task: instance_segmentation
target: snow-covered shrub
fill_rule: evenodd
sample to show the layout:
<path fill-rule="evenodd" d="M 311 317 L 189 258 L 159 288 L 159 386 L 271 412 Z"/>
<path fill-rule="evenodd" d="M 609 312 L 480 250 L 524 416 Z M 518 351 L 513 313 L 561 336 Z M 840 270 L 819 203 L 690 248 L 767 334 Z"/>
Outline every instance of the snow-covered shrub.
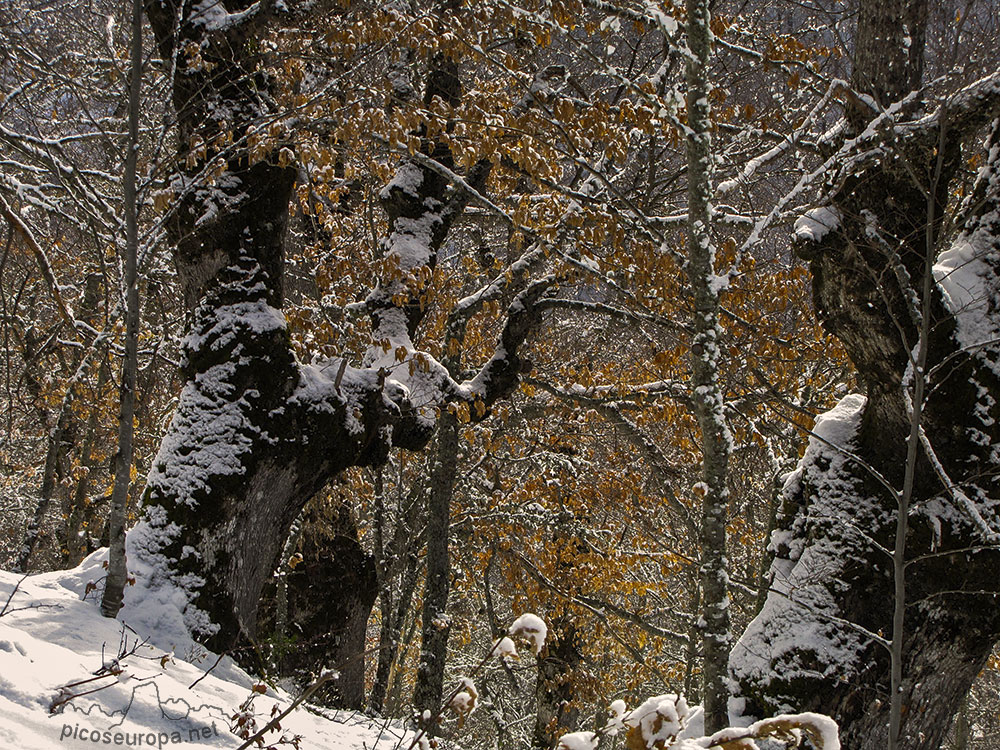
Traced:
<path fill-rule="evenodd" d="M 515 638 L 522 637 L 531 642 L 534 654 L 538 655 L 544 646 L 547 635 L 547 626 L 541 618 L 531 613 L 525 613 L 518 617 L 509 628 L 509 635 Z"/>
<path fill-rule="evenodd" d="M 650 698 L 629 713 L 621 700 L 613 702 L 610 708 L 608 724 L 596 732 L 582 731 L 562 735 L 556 750 L 597 750 L 601 737 L 614 736 L 624 729 L 626 750 L 699 750 L 713 748 L 721 750 L 759 750 L 755 740 L 766 739 L 782 742 L 791 747 L 797 747 L 805 736 L 816 750 L 840 750 L 837 724 L 829 717 L 813 713 L 786 714 L 756 722 L 746 727 L 733 727 L 724 729 L 707 736 L 702 736 L 703 717 L 701 707 L 690 708 L 682 696 L 667 694 Z"/>

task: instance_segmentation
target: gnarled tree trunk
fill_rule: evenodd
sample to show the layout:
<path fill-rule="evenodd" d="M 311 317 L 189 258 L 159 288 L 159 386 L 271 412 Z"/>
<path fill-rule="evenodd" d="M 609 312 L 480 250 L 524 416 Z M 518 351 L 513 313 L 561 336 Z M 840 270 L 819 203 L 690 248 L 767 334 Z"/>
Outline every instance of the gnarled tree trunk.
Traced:
<path fill-rule="evenodd" d="M 144 520 L 130 535 L 130 550 L 153 570 L 153 585 L 174 585 L 187 596 L 185 623 L 219 651 L 255 639 L 261 591 L 271 576 L 292 523 L 308 501 L 345 467 L 380 464 L 391 447 L 421 450 L 432 436 L 436 408 L 450 402 L 480 400 L 487 407 L 517 386 L 521 363 L 516 351 L 540 317 L 535 307 L 542 288 L 524 293 L 510 313 L 495 355 L 470 382 L 456 383 L 441 365 L 423 367 L 411 340 L 425 313 L 420 283 L 452 225 L 470 200 L 470 185 L 480 185 L 489 163 L 457 185 L 417 158 L 405 161 L 381 197 L 390 223 L 385 240 L 387 277 L 366 299 L 376 341 L 360 369 L 338 358 L 307 366 L 296 362 L 282 312 L 285 233 L 296 174 L 291 142 L 273 141 L 280 116 L 260 47 L 254 41 L 270 24 L 295 23 L 341 7 L 337 5 L 233 1 L 206 6 L 173 0 L 150 0 L 145 7 L 162 60 L 174 62 L 173 103 L 177 117 L 176 171 L 169 180 L 174 201 L 167 227 L 177 274 L 191 317 L 183 348 L 184 385 L 176 411 L 148 477 Z M 431 74 L 427 94 L 451 101 L 456 78 Z M 414 372 L 409 387 L 420 390 L 421 410 L 413 409 L 401 380 L 409 364 Z M 424 137 L 421 148 L 424 159 L 435 155 L 437 144 Z"/>
<path fill-rule="evenodd" d="M 206 24 L 188 4 L 156 1 L 145 8 L 163 59 L 177 61 L 173 97 L 178 120 L 178 170 L 170 181 L 176 203 L 169 229 L 177 274 L 192 315 L 184 346 L 184 390 L 149 477 L 144 522 L 131 533 L 130 544 L 160 575 L 191 595 L 185 614 L 189 627 L 210 637 L 209 644 L 221 651 L 256 633 L 258 602 L 292 523 L 307 501 L 343 468 L 383 461 L 391 444 L 420 448 L 428 438 L 427 429 L 406 429 L 407 402 L 401 390 L 373 371 L 354 370 L 338 359 L 320 366 L 302 366 L 294 359 L 283 314 L 284 235 L 296 173 L 280 143 L 261 158 L 252 158 L 247 136 L 274 112 L 267 75 L 245 41 L 269 17 L 265 11 L 224 22 Z"/>
<path fill-rule="evenodd" d="M 987 145 L 988 159 L 972 196 L 956 207 L 953 190 L 968 139 L 1000 113 L 1000 75 L 991 77 L 922 113 L 918 96 L 909 104 L 896 105 L 920 87 L 924 3 L 863 2 L 853 83 L 876 107 L 855 96 L 847 116 L 852 129 L 841 149 L 825 205 L 807 214 L 797 225 L 798 252 L 811 263 L 816 307 L 825 327 L 843 342 L 865 387 L 867 397 L 851 396 L 819 420 L 808 451 L 785 487 L 783 512 L 773 539 L 772 589 L 764 608 L 737 645 L 729 665 L 754 715 L 790 708 L 828 713 L 840 723 L 843 746 L 857 750 L 886 747 L 890 720 L 890 642 L 902 638 L 901 726 L 898 747 L 913 750 L 937 749 L 970 686 L 1000 636 L 998 508 L 1000 353 L 996 341 L 1000 323 L 1000 121 L 994 122 Z M 893 552 L 897 502 L 906 471 L 916 351 L 925 335 L 927 391 L 921 413 L 921 450 L 916 453 L 905 546 L 905 625 L 901 634 L 893 633 Z M 937 262 L 930 285 L 923 286 L 929 259 Z M 957 237 L 945 221 L 956 216 Z"/>

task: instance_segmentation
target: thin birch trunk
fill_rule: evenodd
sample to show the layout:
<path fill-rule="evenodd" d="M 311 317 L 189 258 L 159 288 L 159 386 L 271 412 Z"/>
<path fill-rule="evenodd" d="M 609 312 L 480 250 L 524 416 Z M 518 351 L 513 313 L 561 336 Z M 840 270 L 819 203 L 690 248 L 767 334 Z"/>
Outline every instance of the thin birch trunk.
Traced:
<path fill-rule="evenodd" d="M 728 607 L 728 576 L 726 568 L 726 526 L 728 507 L 727 478 L 730 444 L 718 374 L 720 328 L 718 324 L 719 295 L 711 233 L 710 185 L 712 158 L 709 67 L 711 41 L 710 16 L 707 0 L 687 0 L 687 40 L 689 51 L 687 66 L 688 237 L 689 271 L 694 307 L 692 354 L 692 387 L 703 455 L 701 491 L 703 507 L 700 539 L 701 555 L 703 690 L 702 695 L 708 733 L 727 726 L 727 667 L 731 638 Z"/>
<path fill-rule="evenodd" d="M 101 607 L 102 615 L 115 618 L 122 605 L 127 573 L 125 554 L 125 523 L 133 453 L 133 424 L 137 358 L 137 347 L 139 308 L 136 267 L 138 242 L 136 180 L 137 165 L 139 100 L 142 68 L 142 5 L 140 0 L 133 0 L 132 25 L 131 68 L 129 95 L 129 131 L 124 180 L 124 204 L 126 224 L 126 260 L 125 277 L 126 299 L 126 338 L 120 390 L 119 441 L 115 464 L 115 474 L 109 523 L 110 533 L 109 566 Z"/>
<path fill-rule="evenodd" d="M 922 302 L 919 311 L 912 311 L 915 318 L 919 315 L 918 341 L 915 360 L 911 361 L 912 381 L 912 396 L 904 393 L 909 406 L 910 428 L 906 448 L 906 461 L 902 490 L 897 496 L 897 509 L 895 535 L 892 559 L 894 592 L 892 635 L 890 646 L 890 705 L 888 750 L 896 750 L 900 746 L 903 710 L 903 646 L 905 638 L 906 584 L 906 544 L 909 510 L 912 503 L 922 431 L 922 419 L 927 389 L 930 384 L 927 378 L 927 366 L 932 323 L 932 290 L 934 285 L 933 266 L 937 256 L 934 229 L 937 217 L 935 200 L 943 166 L 943 145 L 947 122 L 942 123 L 939 139 L 941 143 L 927 195 L 927 222 L 925 226 L 925 258 L 920 295 Z M 904 377 L 903 388 L 907 389 L 910 385 Z"/>
<path fill-rule="evenodd" d="M 271 655 L 271 668 L 276 671 L 280 670 L 282 660 L 288 645 L 288 573 L 291 568 L 290 561 L 301 538 L 304 521 L 304 513 L 300 513 L 294 522 L 291 528 L 280 558 L 276 575 L 275 616 L 275 641 Z"/>

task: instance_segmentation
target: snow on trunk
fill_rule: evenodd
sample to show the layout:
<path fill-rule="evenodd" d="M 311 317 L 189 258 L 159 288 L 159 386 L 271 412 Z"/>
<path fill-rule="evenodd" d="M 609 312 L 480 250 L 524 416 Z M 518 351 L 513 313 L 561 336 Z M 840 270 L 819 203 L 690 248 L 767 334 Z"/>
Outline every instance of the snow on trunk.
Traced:
<path fill-rule="evenodd" d="M 726 529 L 729 502 L 728 473 L 731 438 L 725 418 L 722 392 L 718 381 L 720 356 L 719 293 L 724 284 L 716 274 L 711 231 L 710 185 L 712 170 L 709 64 L 712 38 L 708 0 L 687 0 L 688 84 L 687 102 L 688 226 L 689 275 L 694 304 L 691 388 L 701 434 L 702 480 L 697 487 L 703 503 L 700 539 L 700 583 L 702 590 L 701 626 L 703 662 L 702 669 L 706 724 L 711 731 L 726 725 L 728 692 L 726 680 L 726 668 L 731 640 L 726 549 Z"/>

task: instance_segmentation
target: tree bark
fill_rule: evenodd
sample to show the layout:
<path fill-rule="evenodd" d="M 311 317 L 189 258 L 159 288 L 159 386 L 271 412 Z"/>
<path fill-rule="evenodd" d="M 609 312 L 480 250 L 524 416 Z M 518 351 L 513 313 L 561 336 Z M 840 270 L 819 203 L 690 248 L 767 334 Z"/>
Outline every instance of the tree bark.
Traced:
<path fill-rule="evenodd" d="M 541 292 L 524 293 L 504 328 L 498 352 L 469 385 L 456 383 L 440 365 L 421 369 L 411 340 L 425 313 L 419 280 L 435 264 L 439 247 L 470 198 L 468 189 L 409 159 L 382 195 L 391 230 L 383 242 L 391 270 L 366 300 L 375 342 L 359 369 L 338 358 L 306 366 L 295 361 L 283 313 L 284 236 L 296 174 L 291 143 L 273 133 L 281 118 L 259 48 L 247 41 L 277 19 L 331 10 L 315 3 L 288 9 L 281 4 L 234 2 L 212 8 L 228 15 L 206 22 L 201 9 L 179 0 L 150 0 L 145 7 L 162 59 L 176 62 L 172 99 L 177 116 L 177 170 L 169 181 L 175 198 L 167 226 L 178 278 L 192 315 L 182 348 L 184 385 L 176 412 L 148 476 L 144 520 L 130 535 L 130 548 L 153 569 L 154 585 L 174 585 L 187 595 L 184 620 L 216 651 L 256 638 L 259 599 L 293 521 L 308 501 L 344 468 L 383 463 L 391 447 L 421 450 L 431 438 L 438 406 L 481 398 L 486 407 L 516 387 L 522 365 L 516 351 L 540 317 L 535 307 Z M 431 75 L 427 94 L 453 103 L 458 80 L 452 75 Z M 448 160 L 436 144 L 424 138 L 423 155 Z M 262 154 L 250 148 L 250 140 L 276 137 Z M 414 409 L 409 396 L 419 385 L 424 403 Z M 409 390 L 400 382 L 407 367 L 415 368 Z M 471 173 L 464 184 L 480 184 Z M 484 178 L 488 163 L 477 171 Z"/>
<path fill-rule="evenodd" d="M 972 196 L 958 207 L 950 205 L 966 139 L 1000 113 L 1000 91 L 988 85 L 981 93 L 957 96 L 905 130 L 892 127 L 921 108 L 896 107 L 890 118 L 856 101 L 847 114 L 856 136 L 844 144 L 842 173 L 832 176 L 829 202 L 821 216 L 827 231 L 801 231 L 797 251 L 810 262 L 816 307 L 824 326 L 844 343 L 868 394 L 847 398 L 819 424 L 804 458 L 785 486 L 784 503 L 772 544 L 771 590 L 764 608 L 735 648 L 730 666 L 753 715 L 790 708 L 826 712 L 839 721 L 843 745 L 852 749 L 885 748 L 890 726 L 890 645 L 902 643 L 898 701 L 900 712 L 898 748 L 925 750 L 938 748 L 962 699 L 1000 636 L 997 488 L 1000 408 L 992 395 L 1000 391 L 997 342 L 989 338 L 970 343 L 970 321 L 996 330 L 1000 264 L 1000 121 L 994 122 L 987 145 L 988 158 Z M 923 34 L 920 24 L 900 27 L 923 4 L 897 1 L 861 4 L 854 82 L 864 82 L 882 109 L 919 87 L 920 68 L 911 51 Z M 967 248 L 965 286 L 977 296 L 967 305 L 941 291 L 948 279 L 936 270 L 937 283 L 922 288 L 927 255 Z M 907 465 L 907 438 L 912 428 L 913 374 L 922 327 L 926 332 L 926 386 L 917 432 L 921 448 Z M 895 573 L 905 572 L 905 628 L 895 633 L 893 550 L 907 552 Z M 899 526 L 897 501 L 910 484 L 908 518 Z M 958 237 L 947 231 L 943 218 L 957 214 Z M 893 540 L 900 527 L 906 538 Z"/>
<path fill-rule="evenodd" d="M 579 719 L 580 709 L 574 702 L 577 692 L 573 677 L 583 660 L 578 641 L 579 635 L 574 625 L 567 621 L 552 623 L 552 631 L 543 653 L 538 659 L 538 670 L 536 682 L 536 718 L 532 746 L 538 750 L 548 750 L 554 747 L 562 735 L 576 730 Z"/>
<path fill-rule="evenodd" d="M 444 673 L 450 624 L 447 612 L 451 573 L 449 548 L 451 509 L 458 462 L 459 424 L 455 413 L 446 413 L 441 419 L 437 447 L 430 479 L 430 496 L 428 502 L 426 573 L 421 624 L 421 651 L 414 694 L 414 706 L 419 714 L 428 711 L 432 717 L 438 714 L 443 696 Z"/>
<path fill-rule="evenodd" d="M 417 448 L 427 440 L 426 430 L 409 430 L 408 403 L 402 391 L 374 372 L 355 370 L 339 359 L 316 366 L 301 366 L 295 361 L 281 309 L 283 298 L 284 237 L 295 172 L 282 143 L 253 160 L 246 140 L 258 123 L 275 114 L 268 77 L 243 42 L 250 29 L 240 24 L 213 31 L 194 21 L 190 4 L 157 1 L 147 4 L 146 11 L 163 59 L 177 61 L 173 98 L 178 120 L 178 170 L 171 180 L 176 202 L 168 228 L 178 275 L 192 318 L 183 346 L 185 388 L 148 478 L 144 522 L 132 532 L 130 545 L 154 567 L 158 582 L 170 582 L 189 594 L 185 621 L 219 651 L 256 636 L 258 603 L 292 523 L 307 501 L 344 468 L 383 461 L 391 444 Z M 205 171 L 220 170 L 213 185 L 205 185 Z M 201 51 L 199 60 L 186 53 L 192 44 Z"/>
<path fill-rule="evenodd" d="M 139 314 L 137 270 L 138 240 L 137 162 L 139 144 L 138 131 L 142 66 L 142 0 L 133 0 L 131 58 L 128 107 L 128 137 L 124 179 L 124 204 L 126 224 L 126 251 L 124 284 L 126 301 L 125 309 L 126 337 L 119 396 L 118 445 L 109 519 L 109 553 L 108 570 L 101 605 L 102 615 L 115 618 L 122 605 L 127 576 L 125 541 L 126 516 L 133 458 L 133 444 Z"/>
<path fill-rule="evenodd" d="M 719 288 L 711 230 L 710 182 L 712 170 L 709 64 L 711 49 L 710 13 L 707 0 L 687 0 L 687 40 L 690 53 L 687 66 L 688 237 L 689 274 L 694 308 L 692 351 L 692 397 L 701 435 L 700 445 L 702 456 L 701 484 L 702 513 L 699 537 L 700 549 L 702 692 L 707 732 L 711 733 L 728 725 L 726 676 L 731 639 L 729 612 L 726 530 L 729 503 L 728 474 L 731 439 L 726 422 L 722 392 L 719 382 Z"/>
<path fill-rule="evenodd" d="M 365 696 L 365 661 L 367 623 L 378 592 L 373 559 L 360 544 L 356 525 L 347 506 L 341 504 L 332 520 L 322 514 L 306 512 L 305 527 L 299 549 L 304 558 L 287 577 L 288 617 L 289 636 L 294 642 L 281 658 L 281 673 L 307 677 L 328 668 L 336 669 L 340 676 L 319 694 L 323 701 L 334 707 L 356 709 L 363 708 Z"/>

